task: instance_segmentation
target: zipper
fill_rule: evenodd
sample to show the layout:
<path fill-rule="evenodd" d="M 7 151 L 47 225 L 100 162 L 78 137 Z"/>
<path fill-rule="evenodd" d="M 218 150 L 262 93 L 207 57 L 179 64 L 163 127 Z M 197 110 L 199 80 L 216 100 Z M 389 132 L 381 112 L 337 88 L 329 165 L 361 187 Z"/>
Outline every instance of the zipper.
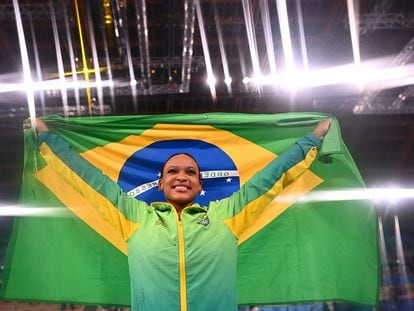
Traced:
<path fill-rule="evenodd" d="M 186 273 L 185 249 L 184 238 L 183 223 L 181 218 L 178 214 L 174 207 L 173 209 L 177 218 L 178 245 L 179 247 L 179 267 L 180 289 L 180 311 L 187 311 L 187 294 Z M 185 207 L 181 212 L 181 216 L 185 210 L 190 207 Z M 204 208 L 198 207 L 204 210 Z"/>
<path fill-rule="evenodd" d="M 177 219 L 178 236 L 179 256 L 179 261 L 180 283 L 180 299 L 181 311 L 187 311 L 187 302 L 186 281 L 186 267 L 185 256 L 184 241 L 184 237 L 183 226 L 182 221 Z"/>

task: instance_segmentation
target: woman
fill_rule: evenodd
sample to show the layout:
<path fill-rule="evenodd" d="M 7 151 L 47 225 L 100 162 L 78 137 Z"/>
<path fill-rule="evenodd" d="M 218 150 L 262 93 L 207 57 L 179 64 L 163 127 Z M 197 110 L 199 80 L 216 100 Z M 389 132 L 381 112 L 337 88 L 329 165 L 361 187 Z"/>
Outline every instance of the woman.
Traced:
<path fill-rule="evenodd" d="M 331 119 L 319 123 L 312 133 L 298 140 L 295 145 L 270 163 L 229 197 L 204 207 L 193 203 L 195 198 L 202 188 L 199 167 L 196 160 L 189 154 L 182 153 L 171 156 L 164 164 L 157 188 L 164 193 L 166 202 L 155 202 L 150 204 L 134 199 L 123 193 L 117 184 L 111 180 L 73 151 L 63 139 L 49 130 L 42 120 L 35 120 L 36 127 L 40 135 L 38 139 L 40 152 L 48 164 L 80 194 L 87 198 L 103 219 L 115 227 L 127 243 L 132 298 L 131 305 L 134 310 L 237 310 L 236 288 L 237 240 L 240 234 L 258 217 L 261 212 L 280 192 L 289 183 L 294 180 L 308 168 L 316 157 L 321 141 L 328 130 Z M 91 187 L 98 194 L 91 198 L 88 194 Z M 111 203 L 102 203 L 101 196 Z"/>

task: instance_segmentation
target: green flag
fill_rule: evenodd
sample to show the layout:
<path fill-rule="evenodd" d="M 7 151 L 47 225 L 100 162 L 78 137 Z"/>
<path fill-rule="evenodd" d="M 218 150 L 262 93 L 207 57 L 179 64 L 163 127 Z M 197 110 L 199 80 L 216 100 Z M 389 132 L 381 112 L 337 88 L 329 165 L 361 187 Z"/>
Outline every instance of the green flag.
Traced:
<path fill-rule="evenodd" d="M 354 189 L 364 187 L 361 177 L 341 137 L 338 122 L 334 120 L 319 152 L 319 157 L 303 175 L 283 190 L 280 196 L 266 207 L 262 214 L 240 237 L 238 260 L 238 303 L 243 304 L 273 304 L 321 301 L 339 301 L 371 305 L 377 305 L 379 288 L 379 269 L 376 216 L 374 209 L 368 201 L 341 201 L 307 200 L 311 195 L 321 191 Z M 257 172 L 301 137 L 312 130 L 318 121 L 326 119 L 327 115 L 315 113 L 296 113 L 264 115 L 210 113 L 189 115 L 117 116 L 64 118 L 51 116 L 44 119 L 52 131 L 57 133 L 71 144 L 73 149 L 117 183 L 129 195 L 148 202 L 163 200 L 156 190 L 157 174 L 166 155 L 164 151 L 184 151 L 188 149 L 202 159 L 203 193 L 197 199 L 200 204 L 226 197 L 238 189 Z M 130 289 L 125 241 L 93 211 L 85 198 L 79 197 L 53 173 L 38 152 L 34 133 L 30 131 L 25 136 L 24 170 L 20 204 L 36 208 L 40 207 L 50 213 L 35 217 L 21 217 L 16 220 L 6 256 L 1 295 L 2 299 L 80 303 L 110 305 L 130 305 Z M 216 186 L 221 180 L 226 186 Z"/>

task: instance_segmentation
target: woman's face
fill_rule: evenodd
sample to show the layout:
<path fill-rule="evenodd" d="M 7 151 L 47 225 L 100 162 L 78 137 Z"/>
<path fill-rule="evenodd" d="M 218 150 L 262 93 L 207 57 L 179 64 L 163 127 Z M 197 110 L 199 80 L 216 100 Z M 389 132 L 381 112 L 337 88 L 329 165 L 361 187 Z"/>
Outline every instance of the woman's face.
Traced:
<path fill-rule="evenodd" d="M 179 154 L 170 158 L 165 164 L 163 169 L 162 176 L 159 181 L 158 187 L 160 191 L 163 191 L 167 202 L 170 203 L 176 207 L 183 208 L 192 204 L 194 199 L 201 190 L 202 188 L 199 169 L 197 163 L 189 156 L 185 154 Z"/>

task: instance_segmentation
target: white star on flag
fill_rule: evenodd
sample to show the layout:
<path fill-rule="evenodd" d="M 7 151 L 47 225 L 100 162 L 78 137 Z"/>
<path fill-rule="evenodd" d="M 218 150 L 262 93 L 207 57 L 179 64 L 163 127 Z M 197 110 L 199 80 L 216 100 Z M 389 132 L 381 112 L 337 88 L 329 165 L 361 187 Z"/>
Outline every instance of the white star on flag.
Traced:
<path fill-rule="evenodd" d="M 227 178 L 226 181 L 226 183 L 229 183 L 233 180 L 231 178 Z"/>
<path fill-rule="evenodd" d="M 205 196 L 206 191 L 202 190 L 201 189 L 200 196 Z"/>

